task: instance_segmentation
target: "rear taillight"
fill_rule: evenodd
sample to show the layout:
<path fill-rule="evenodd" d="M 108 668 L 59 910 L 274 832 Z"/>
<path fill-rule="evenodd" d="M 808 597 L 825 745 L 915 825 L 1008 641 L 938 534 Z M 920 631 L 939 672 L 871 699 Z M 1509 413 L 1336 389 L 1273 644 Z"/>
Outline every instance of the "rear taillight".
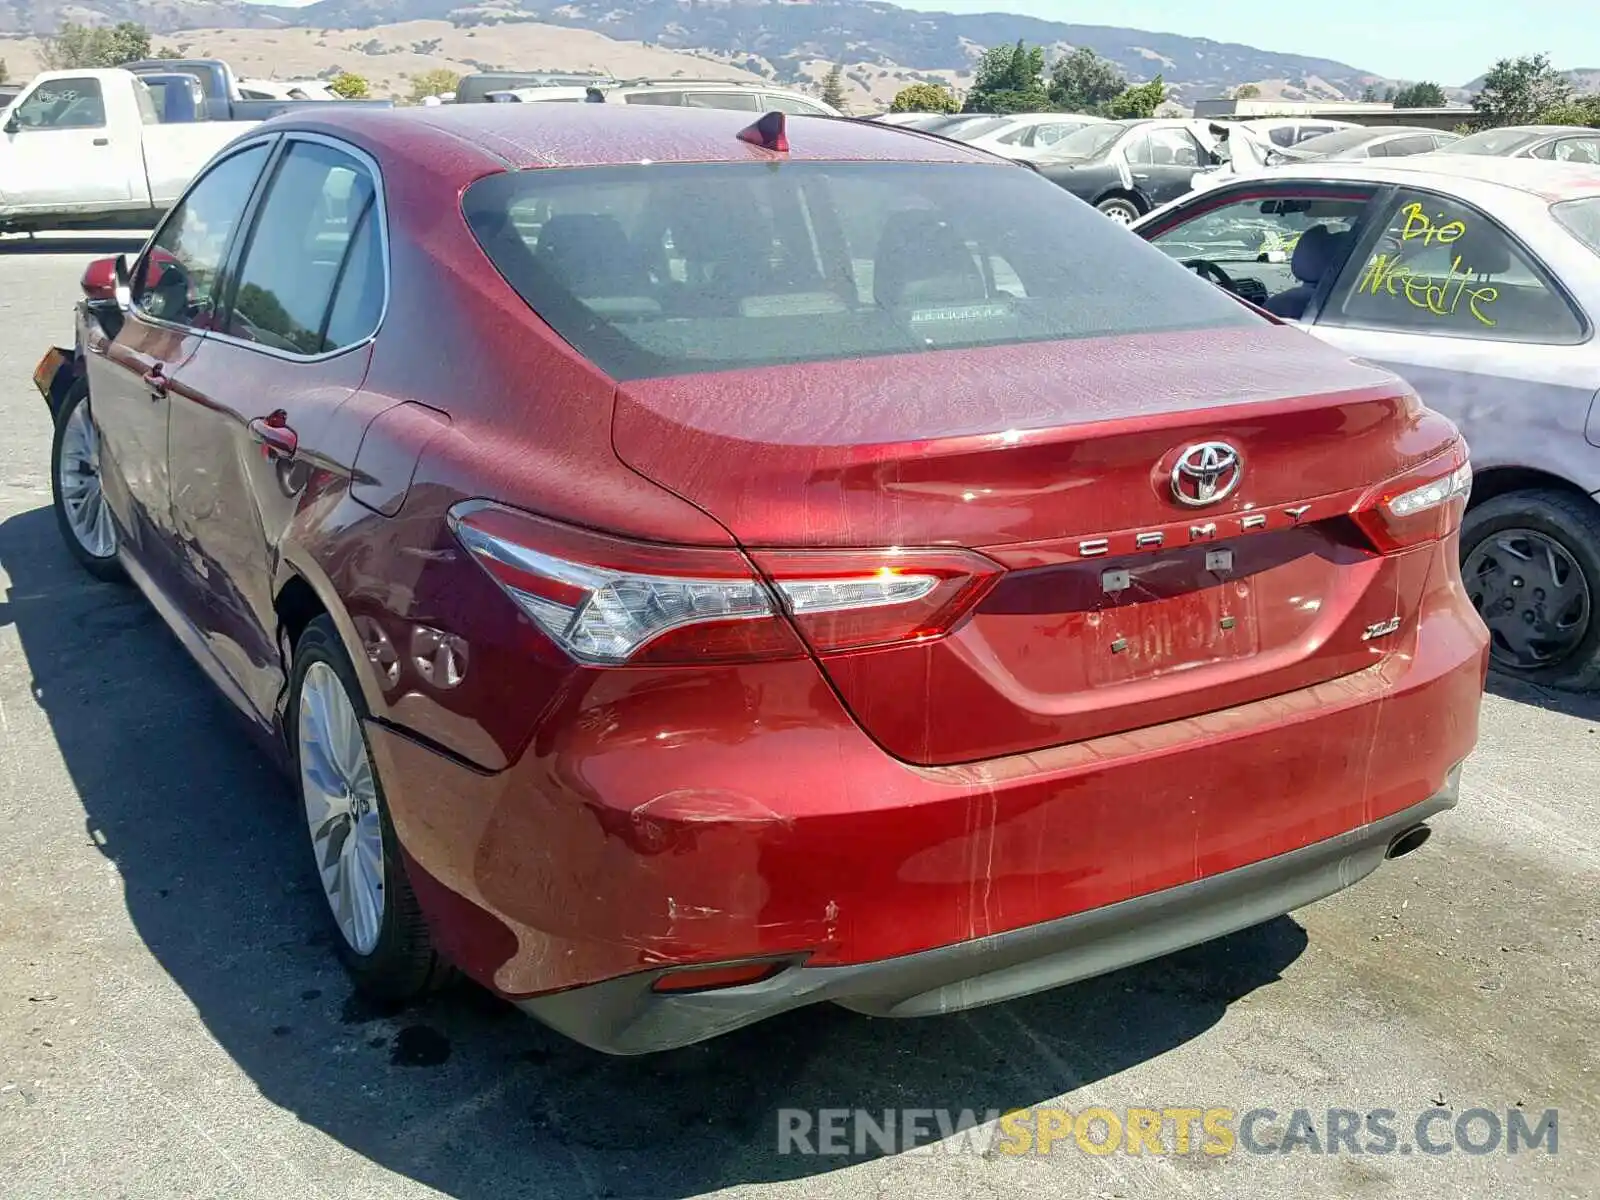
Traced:
<path fill-rule="evenodd" d="M 982 597 L 1002 569 L 986 558 L 960 551 L 771 551 L 757 555 L 759 572 L 738 549 L 669 547 L 596 533 L 485 502 L 459 504 L 449 515 L 452 530 L 478 563 L 537 626 L 574 659 L 599 666 L 753 661 L 800 657 L 806 652 L 795 630 L 817 654 L 941 636 Z"/>
<path fill-rule="evenodd" d="M 1464 444 L 1458 443 L 1454 449 L 1373 490 L 1352 515 L 1379 552 L 1388 552 L 1447 536 L 1459 528 L 1471 491 L 1472 470 Z"/>

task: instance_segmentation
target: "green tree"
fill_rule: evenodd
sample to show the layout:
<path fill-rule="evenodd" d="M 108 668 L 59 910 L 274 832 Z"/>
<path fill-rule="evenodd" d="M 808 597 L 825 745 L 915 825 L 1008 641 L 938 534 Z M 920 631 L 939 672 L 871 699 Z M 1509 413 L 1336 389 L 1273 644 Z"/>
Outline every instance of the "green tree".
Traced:
<path fill-rule="evenodd" d="M 65 21 L 54 36 L 43 40 L 41 59 L 45 67 L 52 70 L 108 68 L 148 57 L 151 49 L 151 35 L 145 27 L 133 22 L 121 22 L 116 25 L 93 27 Z"/>
<path fill-rule="evenodd" d="M 1071 112 L 1099 113 L 1114 99 L 1128 89 L 1127 80 L 1113 64 L 1086 47 L 1080 47 L 1057 62 L 1051 74 L 1048 92 L 1050 103 L 1058 109 Z"/>
<path fill-rule="evenodd" d="M 1021 39 L 1012 47 L 995 47 L 985 52 L 979 61 L 973 85 L 968 92 L 964 109 L 968 112 L 1008 113 L 1041 111 L 1049 109 L 1050 99 L 1043 80 L 1044 52 L 1041 47 L 1029 47 Z"/>
<path fill-rule="evenodd" d="M 1375 103 L 1379 102 L 1379 93 L 1374 85 L 1368 84 L 1364 88 L 1360 98 L 1360 102 L 1365 103 Z"/>
<path fill-rule="evenodd" d="M 1157 75 L 1153 80 L 1145 84 L 1129 87 L 1106 106 L 1107 115 L 1117 119 L 1151 118 L 1167 98 L 1168 90 L 1161 75 Z"/>
<path fill-rule="evenodd" d="M 1259 86 L 1252 84 L 1245 84 L 1235 89 L 1233 95 L 1233 99 L 1238 100 L 1247 100 L 1259 98 L 1262 95 Z"/>
<path fill-rule="evenodd" d="M 1447 100 L 1444 91 L 1437 83 L 1422 81 L 1398 90 L 1393 97 L 1393 103 L 1396 108 L 1407 109 L 1445 107 Z"/>
<path fill-rule="evenodd" d="M 460 75 L 443 67 L 424 71 L 414 76 L 411 82 L 411 102 L 416 103 L 427 97 L 454 92 L 460 81 Z"/>
<path fill-rule="evenodd" d="M 1566 103 L 1571 98 L 1572 88 L 1567 79 L 1551 67 L 1548 53 L 1532 56 L 1499 60 L 1487 75 L 1482 89 L 1473 100 L 1478 129 L 1535 122 L 1541 113 Z"/>
<path fill-rule="evenodd" d="M 0 59 L 0 84 L 4 84 L 9 82 L 9 69 L 8 65 L 4 59 Z"/>
<path fill-rule="evenodd" d="M 345 99 L 362 99 L 367 97 L 370 90 L 368 83 L 362 76 L 344 70 L 328 81 L 328 88 L 337 95 Z"/>
<path fill-rule="evenodd" d="M 823 82 L 821 94 L 821 98 L 824 103 L 841 112 L 845 111 L 847 104 L 842 65 L 836 62 L 830 69 Z"/>
<path fill-rule="evenodd" d="M 1539 122 L 1546 124 L 1584 126 L 1600 128 L 1600 97 L 1592 95 L 1574 98 L 1564 103 L 1553 106 L 1542 111 L 1538 118 Z"/>
<path fill-rule="evenodd" d="M 898 112 L 958 113 L 961 107 L 960 101 L 950 89 L 935 84 L 916 83 L 902 89 L 895 95 L 889 111 Z"/>

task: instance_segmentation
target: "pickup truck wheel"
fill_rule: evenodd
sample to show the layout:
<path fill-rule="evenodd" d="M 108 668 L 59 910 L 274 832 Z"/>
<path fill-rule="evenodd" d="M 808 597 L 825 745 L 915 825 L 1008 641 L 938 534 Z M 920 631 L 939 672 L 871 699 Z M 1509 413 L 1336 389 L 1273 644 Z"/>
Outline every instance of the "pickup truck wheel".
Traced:
<path fill-rule="evenodd" d="M 309 842 L 337 952 L 358 990 L 383 1003 L 404 1004 L 448 982 L 455 974 L 437 954 L 409 880 L 364 728 L 367 714 L 360 685 L 331 620 L 320 615 L 309 624 L 295 647 L 288 718 L 298 786 L 309 835 Z"/>
<path fill-rule="evenodd" d="M 1496 497 L 1469 511 L 1462 528 L 1462 575 L 1468 594 L 1491 633 L 1491 666 L 1504 674 L 1535 684 L 1570 690 L 1585 690 L 1600 682 L 1600 506 L 1586 498 L 1554 491 L 1519 491 Z"/>
<path fill-rule="evenodd" d="M 57 415 L 51 455 L 53 505 L 60 531 L 71 553 L 89 573 L 100 580 L 115 581 L 125 577 L 117 555 L 117 533 L 104 495 L 100 473 L 100 438 L 92 417 L 87 381 L 80 378 L 65 395 Z"/>

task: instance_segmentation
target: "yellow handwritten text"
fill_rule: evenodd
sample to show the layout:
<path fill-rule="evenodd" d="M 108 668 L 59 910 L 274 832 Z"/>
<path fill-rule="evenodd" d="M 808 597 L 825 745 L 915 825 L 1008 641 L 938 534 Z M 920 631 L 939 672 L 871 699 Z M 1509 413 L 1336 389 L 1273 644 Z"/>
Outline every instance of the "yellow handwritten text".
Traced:
<path fill-rule="evenodd" d="M 1369 261 L 1357 285 L 1357 292 L 1374 295 L 1387 294 L 1440 317 L 1456 315 L 1465 302 L 1467 312 L 1485 327 L 1496 327 L 1497 321 L 1485 311 L 1499 296 L 1499 288 L 1477 282 L 1471 269 L 1457 256 L 1453 261 L 1449 274 L 1444 278 L 1418 273 L 1394 255 L 1378 253 Z"/>
<path fill-rule="evenodd" d="M 1448 245 L 1460 239 L 1467 231 L 1465 223 L 1457 220 L 1438 225 L 1425 214 L 1420 203 L 1412 203 L 1401 210 L 1406 219 L 1401 236 L 1403 241 L 1412 241 L 1420 238 L 1425 246 L 1437 243 Z M 1440 214 L 1438 219 L 1442 219 L 1445 214 Z"/>

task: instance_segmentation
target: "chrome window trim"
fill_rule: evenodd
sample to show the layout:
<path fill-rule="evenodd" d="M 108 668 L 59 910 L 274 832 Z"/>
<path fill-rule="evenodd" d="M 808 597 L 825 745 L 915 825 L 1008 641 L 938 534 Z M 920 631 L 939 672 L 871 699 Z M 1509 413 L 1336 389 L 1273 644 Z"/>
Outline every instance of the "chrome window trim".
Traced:
<path fill-rule="evenodd" d="M 148 317 L 140 310 L 141 320 L 285 361 L 300 364 L 321 363 L 371 346 L 386 323 L 393 293 L 387 201 L 382 171 L 371 155 L 346 141 L 311 131 L 285 130 L 231 145 L 226 152 L 213 159 L 173 206 L 181 204 L 204 176 L 225 159 L 258 144 L 283 141 L 283 154 L 297 141 L 322 144 L 354 159 L 370 173 L 374 184 L 375 210 L 379 225 L 384 294 L 375 328 L 360 341 L 315 355 L 303 355 L 265 346 L 215 330 L 200 330 L 193 327 Z M 250 227 L 242 232 L 248 237 L 253 235 L 260 218 L 260 205 L 257 205 Z M 164 219 L 147 244 L 146 251 L 167 224 Z M 271 198 L 269 179 L 263 202 Z M 280 153 L 275 160 L 269 159 L 269 168 L 282 159 Z M 243 253 L 239 260 L 241 267 L 245 259 Z"/>
<path fill-rule="evenodd" d="M 158 239 L 174 219 L 174 213 L 187 201 L 194 191 L 219 166 L 228 160 L 257 147 L 264 146 L 269 150 L 263 166 L 263 172 L 274 164 L 277 143 L 283 135 L 275 133 L 259 136 L 251 135 L 226 146 L 201 168 L 168 209 L 134 259 L 132 275 L 133 280 L 143 280 L 145 273 L 143 268 Z M 174 330 L 189 336 L 204 337 L 210 332 L 193 326 L 156 317 L 140 307 L 137 297 L 132 297 L 129 306 L 131 313 L 141 321 L 156 327 Z M 241 220 L 250 213 L 251 205 L 261 181 L 259 175 L 240 215 Z M 237 228 L 230 237 L 222 266 L 226 266 L 239 232 Z"/>

